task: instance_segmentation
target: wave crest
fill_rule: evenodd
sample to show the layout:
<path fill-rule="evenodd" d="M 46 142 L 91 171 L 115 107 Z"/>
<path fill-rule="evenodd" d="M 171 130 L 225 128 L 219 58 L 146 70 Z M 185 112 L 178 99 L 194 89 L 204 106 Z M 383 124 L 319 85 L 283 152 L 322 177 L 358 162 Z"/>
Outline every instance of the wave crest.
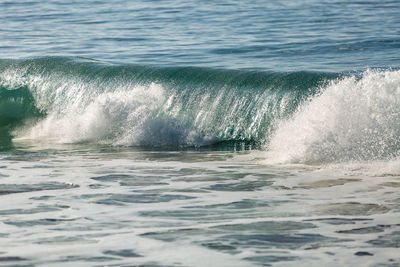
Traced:
<path fill-rule="evenodd" d="M 281 122 L 269 143 L 267 155 L 268 161 L 287 163 L 311 163 L 357 161 L 389 159 L 399 156 L 400 152 L 400 71 L 376 71 L 368 70 L 359 77 L 354 76 L 348 77 L 332 82 L 327 88 L 322 88 L 320 94 L 312 98 L 306 103 L 288 120 Z"/>

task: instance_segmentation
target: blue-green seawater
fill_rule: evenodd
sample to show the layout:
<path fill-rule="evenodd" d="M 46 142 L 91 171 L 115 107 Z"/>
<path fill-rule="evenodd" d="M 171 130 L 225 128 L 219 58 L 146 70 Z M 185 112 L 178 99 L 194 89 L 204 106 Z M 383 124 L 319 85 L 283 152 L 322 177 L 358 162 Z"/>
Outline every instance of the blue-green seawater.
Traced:
<path fill-rule="evenodd" d="M 19 58 L 53 56 L 81 56 L 109 62 L 146 65 L 173 65 L 212 67 L 235 69 L 252 69 L 283 71 L 312 70 L 321 71 L 336 71 L 357 70 L 369 67 L 398 67 L 399 31 L 399 2 L 394 0 L 372 1 L 240 1 L 140 1 L 55 1 L 4 1 L 0 3 L 1 41 L 1 58 Z"/>
<path fill-rule="evenodd" d="M 398 266 L 400 241 L 400 56 L 400 1 L 291 1 L 122 1 L 34 1 L 0 1 L 0 266 Z"/>

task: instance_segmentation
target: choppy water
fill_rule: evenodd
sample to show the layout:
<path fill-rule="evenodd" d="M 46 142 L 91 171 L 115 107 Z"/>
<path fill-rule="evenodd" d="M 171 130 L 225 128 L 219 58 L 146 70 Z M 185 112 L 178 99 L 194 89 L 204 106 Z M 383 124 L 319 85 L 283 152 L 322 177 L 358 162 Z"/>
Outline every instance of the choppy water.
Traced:
<path fill-rule="evenodd" d="M 398 266 L 400 239 L 400 141 L 399 3 L 394 1 L 226 1 L 164 1 L 18 1 L 0 1 L 0 214 L 0 265 L 11 266 L 292 266 Z"/>
<path fill-rule="evenodd" d="M 398 176 L 384 175 L 393 171 L 385 162 L 370 164 L 353 164 L 334 166 L 327 168 L 308 166 L 266 166 L 259 163 L 264 153 L 254 153 L 215 151 L 162 151 L 83 146 L 31 147 L 26 143 L 21 144 L 22 149 L 12 155 L 3 155 L 1 174 L 1 241 L 2 254 L 0 258 L 3 264 L 52 266 L 67 265 L 97 265 L 201 266 L 314 265 L 397 265 L 400 226 L 398 222 L 399 214 Z M 393 168 L 398 172 L 398 161 Z"/>

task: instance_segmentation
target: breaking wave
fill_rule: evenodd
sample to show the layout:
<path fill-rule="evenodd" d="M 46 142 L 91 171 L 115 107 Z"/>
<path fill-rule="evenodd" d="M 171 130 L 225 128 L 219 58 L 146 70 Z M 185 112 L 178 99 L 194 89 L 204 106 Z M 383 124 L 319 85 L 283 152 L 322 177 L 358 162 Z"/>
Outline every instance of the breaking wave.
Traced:
<path fill-rule="evenodd" d="M 310 99 L 300 107 L 289 119 L 281 121 L 268 146 L 268 159 L 277 162 L 299 163 L 363 161 L 393 159 L 399 156 L 400 152 L 400 71 L 374 71 L 370 70 L 356 76 L 354 75 L 331 81 L 328 86 L 320 88 L 320 93 Z"/>
<path fill-rule="evenodd" d="M 163 68 L 126 65 L 109 65 L 89 60 L 65 58 L 42 58 L 22 61 L 2 60 L 0 64 L 0 91 L 8 94 L 23 90 L 23 96 L 5 99 L 8 103 L 20 101 L 21 105 L 17 123 L 1 122 L 6 126 L 13 129 L 13 133 L 17 138 L 43 139 L 68 143 L 92 142 L 116 145 L 136 146 L 175 147 L 215 145 L 221 143 L 240 142 L 251 143 L 259 147 L 267 141 L 277 121 L 291 114 L 302 101 L 313 94 L 313 88 L 335 75 L 302 72 L 290 73 L 257 72 L 184 67 L 176 68 Z M 30 116 L 37 119 L 24 120 Z"/>
<path fill-rule="evenodd" d="M 370 70 L 361 73 L 343 74 L 308 72 L 296 72 L 288 73 L 245 71 L 184 67 L 163 68 L 148 66 L 124 65 L 112 65 L 86 59 L 57 57 L 26 60 L 0 60 L 0 141 L 2 149 L 11 145 L 14 137 L 64 143 L 96 143 L 121 146 L 175 147 L 197 147 L 239 143 L 266 150 L 267 162 L 300 163 L 358 161 L 398 158 L 400 149 L 400 70 Z"/>

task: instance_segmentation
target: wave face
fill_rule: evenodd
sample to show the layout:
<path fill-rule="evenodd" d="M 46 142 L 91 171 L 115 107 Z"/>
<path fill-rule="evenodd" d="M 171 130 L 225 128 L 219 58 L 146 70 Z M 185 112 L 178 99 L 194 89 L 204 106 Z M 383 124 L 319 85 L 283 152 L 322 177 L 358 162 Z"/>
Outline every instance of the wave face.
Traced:
<path fill-rule="evenodd" d="M 82 59 L 60 58 L 42 58 L 22 61 L 1 60 L 0 65 L 0 86 L 3 106 L 14 104 L 18 110 L 13 116 L 6 112 L 0 123 L 18 137 L 67 143 L 91 142 L 116 145 L 166 147 L 204 146 L 223 143 L 242 142 L 261 145 L 267 142 L 277 122 L 293 113 L 299 104 L 315 92 L 315 88 L 328 79 L 333 79 L 334 75 L 302 72 L 290 73 L 256 72 L 183 67 L 173 68 L 159 68 L 128 65 L 116 66 Z"/>
<path fill-rule="evenodd" d="M 400 156 L 400 71 L 367 71 L 358 76 L 352 76 L 333 81 L 327 86 L 321 89 L 319 94 L 311 98 L 288 120 L 282 121 L 268 146 L 268 157 L 270 162 L 305 163 L 364 161 L 393 159 Z"/>
<path fill-rule="evenodd" d="M 71 58 L 42 58 L 22 61 L 0 60 L 0 123 L 2 148 L 10 146 L 12 137 L 67 143 L 80 143 L 84 142 L 128 146 L 171 147 L 193 147 L 244 144 L 266 149 L 268 161 L 277 162 L 303 163 L 378 160 L 398 157 L 400 149 L 400 70 L 372 70 L 352 75 L 305 72 L 284 73 L 225 70 L 186 67 L 162 68 L 127 65 L 109 65 L 91 60 Z"/>

